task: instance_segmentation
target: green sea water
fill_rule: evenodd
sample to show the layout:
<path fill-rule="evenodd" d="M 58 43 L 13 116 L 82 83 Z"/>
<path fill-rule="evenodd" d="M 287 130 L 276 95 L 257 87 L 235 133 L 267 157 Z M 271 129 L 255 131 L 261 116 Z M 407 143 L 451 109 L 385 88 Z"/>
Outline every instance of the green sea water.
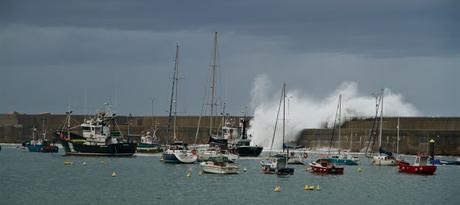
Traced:
<path fill-rule="evenodd" d="M 372 167 L 367 159 L 362 158 L 362 165 L 345 167 L 345 175 L 335 176 L 319 176 L 306 171 L 303 165 L 292 165 L 295 169 L 295 175 L 284 177 L 261 174 L 259 163 L 260 159 L 240 159 L 237 163 L 241 169 L 246 168 L 246 172 L 241 171 L 239 175 L 230 175 L 226 176 L 206 174 L 200 175 L 199 165 L 163 164 L 158 156 L 139 156 L 131 158 L 75 157 L 66 157 L 61 153 L 32 153 L 19 149 L 12 145 L 2 145 L 0 156 L 0 203 L 5 205 L 24 204 L 44 205 L 53 204 L 134 204 L 138 205 L 147 204 L 301 204 L 393 204 L 460 204 L 460 166 L 439 166 L 435 176 L 421 176 L 398 173 L 395 167 Z M 307 191 L 303 189 L 306 184 L 320 186 L 320 191 Z M 281 186 L 281 192 L 274 192 L 274 185 Z M 187 177 L 188 169 L 192 169 L 192 177 Z M 64 161 L 72 161 L 74 165 L 65 165 Z M 358 167 L 362 168 L 363 172 L 357 172 Z M 112 172 L 116 172 L 116 176 L 112 178 Z"/>

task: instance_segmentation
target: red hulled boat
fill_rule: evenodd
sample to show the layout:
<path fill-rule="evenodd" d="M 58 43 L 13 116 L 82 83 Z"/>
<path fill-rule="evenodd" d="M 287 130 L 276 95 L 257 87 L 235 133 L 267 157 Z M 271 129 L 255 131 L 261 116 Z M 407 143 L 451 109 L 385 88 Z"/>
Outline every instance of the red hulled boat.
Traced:
<path fill-rule="evenodd" d="M 343 174 L 344 168 L 344 167 L 335 166 L 335 164 L 329 159 L 328 159 L 322 158 L 324 159 L 319 159 L 315 162 L 310 163 L 311 171 L 315 173 L 322 174 Z"/>
<path fill-rule="evenodd" d="M 433 164 L 430 165 L 428 162 L 429 162 L 429 156 L 424 153 L 419 153 L 416 157 L 414 163 L 412 164 L 409 163 L 404 161 L 398 161 L 398 166 L 399 172 L 403 172 L 411 174 L 434 175 L 432 174 L 434 174 L 436 170 L 436 166 Z"/>

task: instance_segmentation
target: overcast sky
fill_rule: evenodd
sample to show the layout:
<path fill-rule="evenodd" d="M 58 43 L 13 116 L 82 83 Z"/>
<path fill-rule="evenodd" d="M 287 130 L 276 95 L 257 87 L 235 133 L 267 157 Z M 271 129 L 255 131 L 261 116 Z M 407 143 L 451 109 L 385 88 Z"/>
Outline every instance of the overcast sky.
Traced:
<path fill-rule="evenodd" d="M 219 76 L 218 96 L 220 102 L 226 102 L 228 113 L 238 115 L 251 101 L 251 90 L 255 79 L 260 75 L 268 76 L 273 86 L 273 92 L 279 92 L 282 82 L 287 82 L 289 87 L 299 89 L 312 98 L 323 99 L 344 82 L 355 81 L 364 96 L 385 87 L 401 94 L 424 115 L 435 116 L 460 116 L 460 2 L 439 0 L 389 0 L 381 1 L 359 0 L 285 0 L 281 1 L 271 0 L 205 0 L 201 1 L 179 0 L 152 1 L 148 0 L 109 0 L 105 1 L 83 0 L 68 1 L 56 0 L 0 0 L 0 113 L 13 112 L 38 113 L 42 112 L 63 113 L 69 103 L 77 113 L 84 113 L 86 92 L 87 112 L 93 112 L 108 100 L 119 114 L 151 115 L 153 98 L 155 115 L 167 115 L 176 43 L 180 45 L 179 67 L 181 76 L 178 101 L 180 114 L 195 115 L 199 114 L 208 87 L 209 69 L 211 62 L 213 32 L 219 32 L 218 60 Z"/>

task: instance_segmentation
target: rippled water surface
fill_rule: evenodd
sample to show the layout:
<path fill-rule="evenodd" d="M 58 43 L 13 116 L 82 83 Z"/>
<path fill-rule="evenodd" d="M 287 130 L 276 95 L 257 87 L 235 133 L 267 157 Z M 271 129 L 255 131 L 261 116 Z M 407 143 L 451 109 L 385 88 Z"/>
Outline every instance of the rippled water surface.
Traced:
<path fill-rule="evenodd" d="M 200 175 L 198 165 L 181 165 L 160 163 L 159 156 L 139 156 L 131 158 L 77 157 L 65 157 L 61 154 L 30 153 L 10 145 L 2 145 L 0 156 L 0 204 L 132 204 L 241 204 L 245 203 L 254 204 L 460 204 L 460 166 L 439 166 L 435 176 L 417 176 L 398 173 L 395 167 L 372 167 L 367 160 L 362 157 L 361 173 L 357 172 L 357 166 L 345 166 L 345 174 L 340 176 L 318 176 L 306 171 L 303 165 L 295 165 L 295 175 L 287 177 L 280 177 L 262 174 L 259 169 L 259 159 L 241 159 L 237 162 L 241 169 L 246 168 L 247 172 L 242 172 L 238 175 L 223 176 L 206 174 Z M 303 187 L 307 184 L 320 186 L 320 191 L 304 191 Z M 273 192 L 274 187 L 277 184 L 281 186 L 281 192 Z M 186 177 L 188 168 L 192 168 L 192 177 Z M 73 161 L 74 165 L 64 165 L 64 161 Z M 113 170 L 117 173 L 116 177 L 111 177 Z"/>

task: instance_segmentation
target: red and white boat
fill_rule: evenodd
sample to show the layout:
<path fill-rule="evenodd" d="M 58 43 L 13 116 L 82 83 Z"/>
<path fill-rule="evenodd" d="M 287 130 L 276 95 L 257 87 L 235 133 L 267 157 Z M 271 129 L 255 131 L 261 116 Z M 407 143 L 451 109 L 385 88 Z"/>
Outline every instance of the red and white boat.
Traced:
<path fill-rule="evenodd" d="M 310 163 L 311 171 L 315 173 L 322 174 L 343 174 L 344 168 L 344 167 L 335 166 L 335 165 L 330 159 L 324 158 L 323 159 L 319 159 L 315 162 Z"/>
<path fill-rule="evenodd" d="M 433 164 L 429 164 L 429 157 L 427 154 L 423 153 L 419 153 L 416 157 L 414 163 L 412 164 L 409 163 L 404 161 L 398 161 L 398 166 L 399 172 L 403 172 L 411 174 L 415 174 L 430 175 L 434 174 L 436 170 L 436 166 Z"/>

